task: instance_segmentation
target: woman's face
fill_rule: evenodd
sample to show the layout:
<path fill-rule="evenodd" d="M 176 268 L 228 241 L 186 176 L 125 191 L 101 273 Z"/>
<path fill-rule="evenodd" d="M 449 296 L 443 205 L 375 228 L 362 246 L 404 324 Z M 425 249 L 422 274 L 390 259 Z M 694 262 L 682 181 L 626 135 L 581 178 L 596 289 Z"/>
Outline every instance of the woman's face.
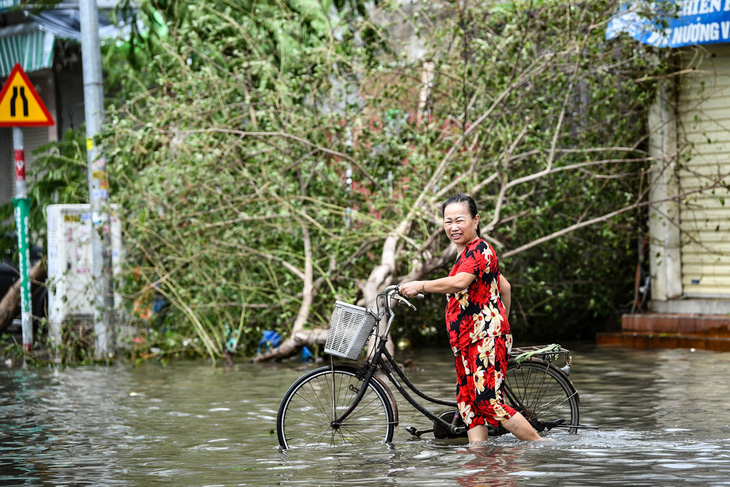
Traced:
<path fill-rule="evenodd" d="M 476 237 L 477 233 L 477 227 L 479 223 L 479 215 L 472 217 L 469 211 L 467 202 L 451 203 L 444 210 L 444 229 L 449 239 L 459 247 L 463 247 Z"/>

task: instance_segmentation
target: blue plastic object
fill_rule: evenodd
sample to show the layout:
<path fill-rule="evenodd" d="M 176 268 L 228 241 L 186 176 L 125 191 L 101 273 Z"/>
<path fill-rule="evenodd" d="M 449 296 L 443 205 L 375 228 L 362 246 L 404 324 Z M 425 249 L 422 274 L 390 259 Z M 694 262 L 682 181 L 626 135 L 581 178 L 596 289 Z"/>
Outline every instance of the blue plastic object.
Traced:
<path fill-rule="evenodd" d="M 301 359 L 302 362 L 310 362 L 314 361 L 314 357 L 310 350 L 305 346 L 302 350 Z"/>
<path fill-rule="evenodd" d="M 263 336 L 259 343 L 257 350 L 257 354 L 261 354 L 262 346 L 265 351 L 278 347 L 282 340 L 282 337 L 277 333 L 271 330 L 266 330 L 263 332 Z"/>

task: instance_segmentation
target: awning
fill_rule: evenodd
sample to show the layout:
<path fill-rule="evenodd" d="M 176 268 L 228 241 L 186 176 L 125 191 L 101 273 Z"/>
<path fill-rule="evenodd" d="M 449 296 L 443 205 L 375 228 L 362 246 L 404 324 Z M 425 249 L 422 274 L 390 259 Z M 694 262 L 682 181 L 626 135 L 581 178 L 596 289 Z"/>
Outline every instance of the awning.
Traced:
<path fill-rule="evenodd" d="M 59 37 L 81 42 L 81 33 L 79 9 L 54 9 L 35 13 L 26 12 L 26 14 L 45 29 Z M 121 22 L 115 26 L 109 19 L 105 11 L 99 10 L 98 17 L 99 39 L 119 38 L 123 38 L 129 35 L 130 30 L 129 26 Z"/>
<path fill-rule="evenodd" d="M 42 29 L 40 25 L 34 22 L 27 22 L 0 29 L 0 79 L 9 76 L 15 64 L 19 63 L 25 72 L 29 72 L 51 68 L 53 60 L 54 44 L 55 38 L 53 34 Z"/>
<path fill-rule="evenodd" d="M 81 40 L 79 9 L 64 9 L 48 10 L 35 14 L 25 13 L 33 20 L 0 29 L 0 78 L 8 77 L 16 63 L 20 63 L 26 73 L 52 67 L 55 38 L 63 38 L 77 41 Z M 126 38 L 131 30 L 128 24 L 120 23 L 116 25 L 110 22 L 108 17 L 104 11 L 100 11 L 98 18 L 100 39 Z"/>

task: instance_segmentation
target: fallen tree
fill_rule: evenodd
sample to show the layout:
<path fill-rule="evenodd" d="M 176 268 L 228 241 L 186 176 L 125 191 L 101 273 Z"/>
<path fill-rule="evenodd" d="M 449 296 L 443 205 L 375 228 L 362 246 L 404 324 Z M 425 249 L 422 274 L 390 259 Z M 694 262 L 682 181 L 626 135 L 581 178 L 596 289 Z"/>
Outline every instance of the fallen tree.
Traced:
<path fill-rule="evenodd" d="M 605 23 L 615 11 L 616 1 L 580 4 L 513 2 L 508 6 L 466 2 L 439 10 L 433 22 L 425 20 L 421 33 L 430 54 L 427 62 L 397 56 L 403 46 L 389 45 L 388 32 L 357 16 L 325 29 L 333 37 L 304 39 L 295 56 L 267 48 L 275 35 L 257 44 L 243 25 L 252 20 L 245 12 L 201 4 L 204 14 L 194 25 L 180 21 L 161 42 L 160 75 L 152 87 L 135 88 L 110 114 L 110 130 L 105 136 L 115 191 L 130 240 L 127 257 L 136 274 L 124 286 L 130 298 L 153 288 L 172 303 L 162 326 L 181 339 L 163 338 L 215 359 L 235 351 L 251 357 L 264 330 L 275 330 L 290 340 L 256 360 L 283 358 L 303 344 L 321 344 L 334 299 L 374 308 L 375 296 L 388 284 L 445 273 L 456 251 L 441 234 L 440 202 L 455 192 L 470 192 L 481 205 L 482 233 L 499 252 L 504 272 L 514 287 L 516 331 L 585 337 L 599 325 L 584 323 L 609 318 L 623 298 L 632 299 L 635 239 L 642 234 L 652 172 L 670 165 L 649 155 L 647 112 L 668 61 L 628 39 L 605 40 Z M 309 27 L 293 4 L 283 17 Z"/>
<path fill-rule="evenodd" d="M 4 333 L 12 323 L 13 319 L 21 314 L 21 282 L 19 277 L 8 290 L 0 302 L 0 333 Z M 29 274 L 31 281 L 31 296 L 36 292 L 38 288 L 44 284 L 47 276 L 47 270 L 40 259 L 31 268 Z"/>

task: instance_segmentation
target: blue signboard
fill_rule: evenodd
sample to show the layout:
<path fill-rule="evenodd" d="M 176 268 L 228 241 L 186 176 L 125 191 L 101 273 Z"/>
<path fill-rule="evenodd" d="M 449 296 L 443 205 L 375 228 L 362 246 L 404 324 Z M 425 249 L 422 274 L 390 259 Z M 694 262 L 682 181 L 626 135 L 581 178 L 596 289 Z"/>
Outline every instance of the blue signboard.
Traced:
<path fill-rule="evenodd" d="M 651 2 L 637 0 L 623 4 L 619 13 L 608 23 L 606 38 L 611 39 L 624 32 L 640 42 L 658 47 L 679 47 L 693 45 L 730 43 L 730 0 L 668 0 Z"/>

